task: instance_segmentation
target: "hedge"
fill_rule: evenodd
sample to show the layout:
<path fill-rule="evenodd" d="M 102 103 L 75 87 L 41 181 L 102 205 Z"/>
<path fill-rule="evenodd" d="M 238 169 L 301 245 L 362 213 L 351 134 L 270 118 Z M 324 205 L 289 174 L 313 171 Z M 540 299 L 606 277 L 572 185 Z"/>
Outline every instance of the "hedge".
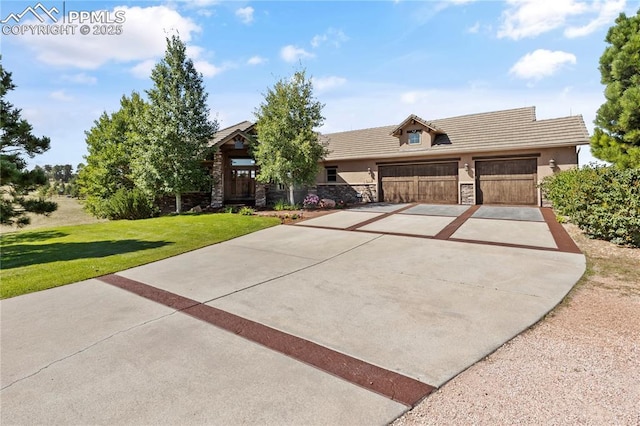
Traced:
<path fill-rule="evenodd" d="M 588 165 L 582 168 L 564 171 L 545 178 L 541 184 L 544 194 L 553 204 L 554 209 L 560 214 L 566 216 L 590 237 L 607 240 L 617 244 L 640 247 L 640 169 L 628 169 L 622 170 L 613 166 Z"/>

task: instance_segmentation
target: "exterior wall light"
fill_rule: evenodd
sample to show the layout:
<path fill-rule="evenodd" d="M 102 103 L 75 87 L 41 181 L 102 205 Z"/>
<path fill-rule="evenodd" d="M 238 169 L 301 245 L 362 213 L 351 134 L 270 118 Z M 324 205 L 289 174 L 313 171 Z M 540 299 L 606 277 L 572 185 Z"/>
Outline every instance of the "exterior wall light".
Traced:
<path fill-rule="evenodd" d="M 549 166 L 551 169 L 555 169 L 556 167 L 556 163 L 555 159 L 551 158 L 549 161 Z"/>
<path fill-rule="evenodd" d="M 469 172 L 469 165 L 470 164 L 466 163 L 464 165 L 464 170 L 467 172 Z"/>

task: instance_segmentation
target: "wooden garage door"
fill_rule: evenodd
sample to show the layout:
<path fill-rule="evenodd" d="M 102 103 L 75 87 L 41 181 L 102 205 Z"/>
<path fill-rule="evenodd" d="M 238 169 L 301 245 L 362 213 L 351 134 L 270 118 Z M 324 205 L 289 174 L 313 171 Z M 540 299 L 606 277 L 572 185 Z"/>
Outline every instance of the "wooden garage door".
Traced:
<path fill-rule="evenodd" d="M 476 161 L 477 187 L 477 204 L 484 204 L 537 205 L 537 159 L 515 159 L 513 160 Z"/>
<path fill-rule="evenodd" d="M 381 182 L 382 200 L 388 202 L 410 202 L 443 203 L 457 204 L 458 200 L 457 190 L 458 186 L 458 166 L 457 162 L 445 163 L 420 164 L 408 165 L 380 166 L 379 170 Z"/>

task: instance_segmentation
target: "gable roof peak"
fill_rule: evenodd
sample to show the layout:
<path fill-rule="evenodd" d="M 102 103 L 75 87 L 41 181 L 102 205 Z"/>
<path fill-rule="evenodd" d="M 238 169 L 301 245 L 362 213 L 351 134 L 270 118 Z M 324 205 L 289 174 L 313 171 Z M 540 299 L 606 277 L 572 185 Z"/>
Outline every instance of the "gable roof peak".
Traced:
<path fill-rule="evenodd" d="M 390 134 L 393 136 L 398 136 L 398 132 L 407 125 L 411 123 L 418 123 L 431 130 L 436 134 L 444 134 L 445 132 L 434 124 L 414 114 L 410 114 L 404 121 L 394 128 Z"/>

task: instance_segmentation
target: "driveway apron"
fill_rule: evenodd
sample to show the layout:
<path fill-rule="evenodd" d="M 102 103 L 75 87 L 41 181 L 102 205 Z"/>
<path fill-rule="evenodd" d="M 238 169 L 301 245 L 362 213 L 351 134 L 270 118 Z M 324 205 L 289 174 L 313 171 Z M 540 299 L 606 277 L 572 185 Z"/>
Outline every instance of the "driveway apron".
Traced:
<path fill-rule="evenodd" d="M 584 272 L 586 260 L 547 208 L 376 204 L 329 214 L 294 225 L 278 226 L 158 262 L 92 280 L 1 301 L 1 424 L 66 423 L 124 424 L 157 423 L 204 424 L 384 424 L 393 420 L 434 390 L 530 326 L 558 304 Z"/>

